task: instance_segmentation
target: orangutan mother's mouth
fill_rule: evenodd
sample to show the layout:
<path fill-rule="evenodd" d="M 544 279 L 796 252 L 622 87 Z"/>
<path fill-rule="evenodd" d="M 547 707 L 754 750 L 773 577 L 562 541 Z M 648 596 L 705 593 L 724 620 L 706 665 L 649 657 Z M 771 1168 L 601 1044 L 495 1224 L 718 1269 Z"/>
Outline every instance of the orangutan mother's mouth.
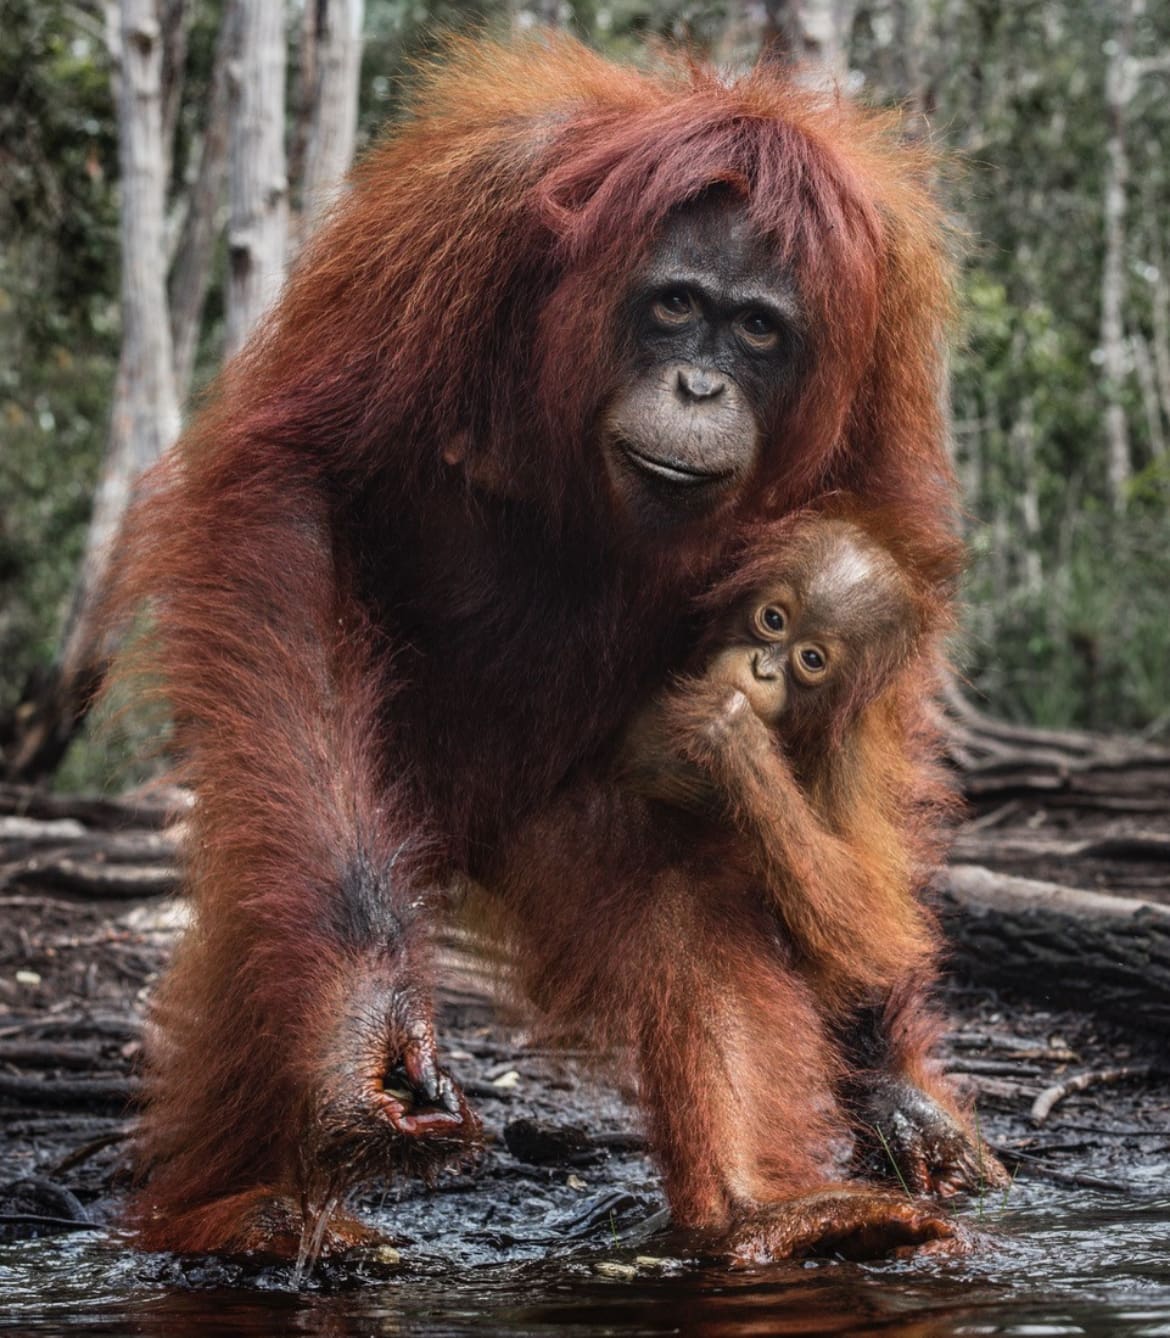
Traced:
<path fill-rule="evenodd" d="M 622 438 L 617 442 L 631 463 L 640 470 L 677 486 L 691 488 L 707 486 L 727 481 L 733 476 L 734 470 L 704 470 L 691 465 L 664 459 L 645 453 Z"/>

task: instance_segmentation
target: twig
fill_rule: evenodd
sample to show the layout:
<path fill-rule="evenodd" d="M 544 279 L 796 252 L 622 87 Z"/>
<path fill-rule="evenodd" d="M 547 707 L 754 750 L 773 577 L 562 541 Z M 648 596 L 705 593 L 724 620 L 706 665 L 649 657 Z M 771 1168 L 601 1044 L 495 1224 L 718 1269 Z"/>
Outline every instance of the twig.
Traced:
<path fill-rule="evenodd" d="M 57 1232 L 84 1231 L 101 1231 L 105 1229 L 103 1225 L 92 1222 L 32 1213 L 0 1213 L 0 1227 L 11 1226 L 35 1226 L 50 1227 Z"/>
<path fill-rule="evenodd" d="M 1064 1171 L 1051 1167 L 1032 1155 L 1013 1149 L 1001 1146 L 993 1146 L 992 1151 L 1013 1168 L 1013 1181 L 1020 1172 L 1028 1176 L 1057 1183 L 1129 1196 L 1134 1196 L 1136 1192 L 1132 1187 L 1118 1181 L 1107 1180 L 1083 1173 Z"/>
<path fill-rule="evenodd" d="M 984 814 L 965 823 L 960 830 L 960 835 L 982 831 L 993 827 L 1005 819 L 1015 815 L 1022 807 L 1021 802 L 1017 799 L 1012 799 L 998 806 Z"/>
<path fill-rule="evenodd" d="M 81 1164 L 97 1153 L 108 1147 L 124 1141 L 130 1137 L 133 1126 L 126 1125 L 89 1141 L 66 1156 L 53 1167 L 54 1173 L 59 1173 L 73 1168 Z"/>
<path fill-rule="evenodd" d="M 69 1069 L 90 1072 L 102 1066 L 95 1047 L 89 1047 L 77 1044 L 46 1041 L 35 1042 L 0 1039 L 0 1063 L 21 1067 L 43 1069 Z"/>
<path fill-rule="evenodd" d="M 948 1072 L 975 1075 L 993 1075 L 1026 1079 L 1038 1077 L 1042 1071 L 1036 1064 L 1015 1060 L 1001 1060 L 973 1058 L 954 1056 L 946 1062 L 945 1067 Z"/>
<path fill-rule="evenodd" d="M 1151 1074 L 1150 1065 L 1140 1065 L 1112 1068 L 1082 1073 L 1068 1078 L 1047 1088 L 1038 1095 L 1032 1104 L 1031 1115 L 1034 1124 L 1038 1126 L 1044 1123 L 1057 1103 L 1069 1095 L 1086 1090 L 1092 1086 L 1110 1084 L 1126 1080 L 1145 1078 Z"/>
<path fill-rule="evenodd" d="M 1090 1189 L 1132 1197 L 1136 1192 L 1132 1187 L 1117 1181 L 1108 1180 L 1082 1173 L 1060 1171 L 1040 1163 L 1029 1162 L 1017 1165 L 1017 1172 L 1022 1171 L 1025 1175 L 1061 1184 Z"/>

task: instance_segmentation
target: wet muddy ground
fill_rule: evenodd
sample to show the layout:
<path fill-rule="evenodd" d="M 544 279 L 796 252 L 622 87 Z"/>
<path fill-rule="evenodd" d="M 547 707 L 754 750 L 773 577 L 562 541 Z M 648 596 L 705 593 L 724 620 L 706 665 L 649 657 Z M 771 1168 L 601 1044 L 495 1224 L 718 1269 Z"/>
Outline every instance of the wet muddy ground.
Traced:
<path fill-rule="evenodd" d="M 290 1271 L 141 1256 L 125 1247 L 116 1231 L 145 997 L 183 920 L 182 902 L 169 895 L 115 899 L 10 886 L 0 895 L 0 1227 L 0 1330 L 40 1334 L 293 1334 L 637 1333 L 1170 1334 L 1170 1070 L 1156 1040 L 1091 1016 L 999 995 L 967 979 L 947 982 L 946 1066 L 977 1094 L 982 1128 L 1016 1174 L 1012 1188 L 961 1205 L 975 1245 L 964 1257 L 858 1264 L 819 1259 L 737 1272 L 699 1260 L 668 1230 L 656 1176 L 645 1156 L 633 1108 L 603 1059 L 532 1045 L 520 1021 L 493 1007 L 490 975 L 455 942 L 444 950 L 443 1035 L 447 1061 L 485 1121 L 486 1145 L 478 1165 L 444 1175 L 433 1192 L 409 1183 L 364 1196 L 361 1206 L 401 1242 L 398 1258 L 371 1256 L 295 1279 Z M 1047 1091 L 1052 1112 L 1038 1125 L 1032 1107 Z M 1080 1092 L 1059 1087 L 1080 1074 L 1094 1075 Z"/>

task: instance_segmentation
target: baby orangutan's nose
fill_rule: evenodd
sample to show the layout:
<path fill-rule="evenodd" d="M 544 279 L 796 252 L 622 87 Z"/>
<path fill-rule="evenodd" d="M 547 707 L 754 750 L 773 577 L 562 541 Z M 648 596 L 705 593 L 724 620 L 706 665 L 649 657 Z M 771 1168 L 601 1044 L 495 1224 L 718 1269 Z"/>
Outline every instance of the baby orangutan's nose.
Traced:
<path fill-rule="evenodd" d="M 775 682 L 780 676 L 780 669 L 771 656 L 763 651 L 756 651 L 751 658 L 752 671 L 757 680 L 769 682 Z"/>

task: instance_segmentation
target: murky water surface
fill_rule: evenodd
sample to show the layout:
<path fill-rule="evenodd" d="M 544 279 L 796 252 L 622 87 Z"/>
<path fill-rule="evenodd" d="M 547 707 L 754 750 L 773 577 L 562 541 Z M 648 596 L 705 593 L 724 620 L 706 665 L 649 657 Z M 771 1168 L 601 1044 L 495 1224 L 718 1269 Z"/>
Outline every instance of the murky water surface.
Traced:
<path fill-rule="evenodd" d="M 492 1240 L 469 1219 L 467 1237 L 440 1252 L 437 1241 L 411 1247 L 397 1269 L 371 1264 L 344 1277 L 314 1277 L 297 1291 L 285 1270 L 249 1276 L 211 1265 L 183 1268 L 174 1260 L 136 1256 L 104 1232 L 0 1246 L 0 1331 L 34 1334 L 285 1335 L 506 1334 L 510 1335 L 637 1334 L 761 1335 L 867 1333 L 926 1335 L 1170 1335 L 1170 1191 L 1140 1199 L 1017 1182 L 1007 1199 L 970 1207 L 964 1216 L 980 1235 L 973 1253 L 956 1260 L 924 1259 L 868 1265 L 817 1260 L 737 1273 L 672 1258 L 669 1237 L 644 1237 L 636 1222 L 649 1216 L 645 1203 L 628 1203 L 584 1240 L 559 1239 L 539 1220 L 525 1239 Z"/>

